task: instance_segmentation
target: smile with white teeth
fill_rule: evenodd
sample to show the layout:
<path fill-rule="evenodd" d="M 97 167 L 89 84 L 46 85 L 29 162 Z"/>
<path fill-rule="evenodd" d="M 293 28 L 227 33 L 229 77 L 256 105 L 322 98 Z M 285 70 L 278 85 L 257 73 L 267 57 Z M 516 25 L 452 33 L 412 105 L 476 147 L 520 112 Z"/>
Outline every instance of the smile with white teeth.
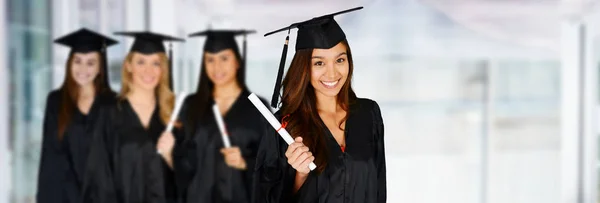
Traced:
<path fill-rule="evenodd" d="M 320 81 L 322 85 L 323 84 L 326 88 L 333 88 L 338 84 L 339 80 L 339 79 L 335 81 Z"/>

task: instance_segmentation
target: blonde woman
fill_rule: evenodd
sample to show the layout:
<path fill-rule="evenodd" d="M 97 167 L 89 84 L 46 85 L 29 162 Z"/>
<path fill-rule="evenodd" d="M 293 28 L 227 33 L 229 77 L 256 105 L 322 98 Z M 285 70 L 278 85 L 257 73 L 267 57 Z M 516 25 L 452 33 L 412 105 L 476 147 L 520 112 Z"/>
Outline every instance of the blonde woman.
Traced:
<path fill-rule="evenodd" d="M 83 195 L 83 202 L 121 202 L 125 203 L 144 202 L 176 202 L 173 174 L 169 167 L 171 150 L 156 144 L 160 142 L 175 142 L 172 137 L 161 136 L 172 112 L 174 103 L 174 95 L 170 87 L 170 65 L 164 48 L 163 41 L 181 40 L 176 38 L 152 33 L 129 33 L 118 33 L 119 34 L 136 37 L 130 52 L 126 57 L 122 69 L 122 87 L 116 103 L 103 110 L 101 127 L 96 130 L 95 143 L 92 147 L 92 166 L 88 166 L 89 179 L 86 183 Z"/>

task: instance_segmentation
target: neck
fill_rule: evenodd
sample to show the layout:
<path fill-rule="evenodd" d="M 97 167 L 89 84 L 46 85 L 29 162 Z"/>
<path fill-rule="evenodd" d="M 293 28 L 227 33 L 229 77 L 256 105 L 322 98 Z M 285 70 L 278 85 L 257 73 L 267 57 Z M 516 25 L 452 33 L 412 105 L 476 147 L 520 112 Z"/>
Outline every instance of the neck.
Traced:
<path fill-rule="evenodd" d="M 128 93 L 127 98 L 133 103 L 141 103 L 150 104 L 155 103 L 155 92 L 152 90 L 147 90 L 140 88 L 132 88 L 130 92 Z"/>
<path fill-rule="evenodd" d="M 79 91 L 78 97 L 81 98 L 85 98 L 94 97 L 95 95 L 95 88 L 93 84 L 87 84 L 89 85 L 80 86 Z"/>
<path fill-rule="evenodd" d="M 214 98 L 225 97 L 229 97 L 237 95 L 241 92 L 241 87 L 237 84 L 238 83 L 234 81 L 228 83 L 217 86 L 214 86 L 213 96 Z"/>
<path fill-rule="evenodd" d="M 337 98 L 323 95 L 317 93 L 316 96 L 317 110 L 320 112 L 334 113 L 341 109 L 339 107 L 339 106 L 337 102 Z"/>

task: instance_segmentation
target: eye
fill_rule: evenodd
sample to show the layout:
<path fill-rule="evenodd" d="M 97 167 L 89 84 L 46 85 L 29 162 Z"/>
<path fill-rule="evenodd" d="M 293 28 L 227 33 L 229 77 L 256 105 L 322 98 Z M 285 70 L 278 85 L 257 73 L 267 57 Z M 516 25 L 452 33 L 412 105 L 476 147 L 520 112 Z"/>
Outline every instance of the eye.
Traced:
<path fill-rule="evenodd" d="M 227 56 L 222 56 L 221 59 L 223 61 L 228 61 L 229 57 Z"/>
<path fill-rule="evenodd" d="M 139 65 L 144 65 L 145 61 L 141 59 L 140 59 L 136 61 L 136 64 Z"/>
<path fill-rule="evenodd" d="M 338 63 L 342 63 L 346 61 L 346 59 L 344 58 L 340 58 L 335 61 Z"/>
<path fill-rule="evenodd" d="M 207 58 L 206 61 L 208 63 L 213 63 L 214 61 L 214 59 L 212 58 Z"/>
<path fill-rule="evenodd" d="M 325 64 L 321 61 L 318 61 L 313 64 L 315 66 L 322 66 Z"/>
<path fill-rule="evenodd" d="M 157 67 L 161 67 L 159 66 L 161 65 L 159 61 L 154 61 L 153 64 L 153 66 Z"/>

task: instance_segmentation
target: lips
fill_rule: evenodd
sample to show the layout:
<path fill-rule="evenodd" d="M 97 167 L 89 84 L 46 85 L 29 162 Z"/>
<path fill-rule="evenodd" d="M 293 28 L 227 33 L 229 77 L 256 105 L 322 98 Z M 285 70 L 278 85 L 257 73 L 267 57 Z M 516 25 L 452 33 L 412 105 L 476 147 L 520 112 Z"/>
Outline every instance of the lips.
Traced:
<path fill-rule="evenodd" d="M 340 79 L 333 81 L 320 81 L 321 84 L 326 88 L 331 89 L 336 87 L 339 83 Z"/>
<path fill-rule="evenodd" d="M 224 73 L 215 73 L 217 74 L 213 74 L 213 78 L 216 80 L 218 80 L 222 79 L 226 77 L 226 74 Z"/>
<path fill-rule="evenodd" d="M 156 79 L 156 77 L 150 76 L 142 76 L 141 78 L 144 83 L 153 83 Z"/>

